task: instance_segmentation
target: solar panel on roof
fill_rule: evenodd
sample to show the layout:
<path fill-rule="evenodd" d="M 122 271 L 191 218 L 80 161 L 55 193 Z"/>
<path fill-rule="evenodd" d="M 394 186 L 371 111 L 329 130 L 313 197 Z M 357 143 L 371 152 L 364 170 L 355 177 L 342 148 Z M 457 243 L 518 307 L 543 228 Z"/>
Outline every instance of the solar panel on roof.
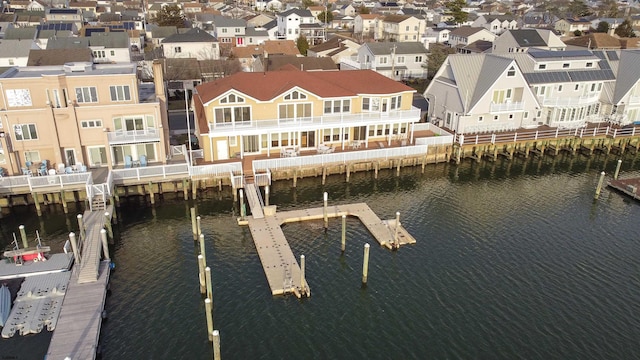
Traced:
<path fill-rule="evenodd" d="M 573 71 L 569 73 L 569 75 L 573 81 L 598 81 L 611 80 L 615 80 L 615 76 L 611 70 L 589 70 L 585 71 Z"/>
<path fill-rule="evenodd" d="M 593 51 L 593 54 L 599 58 L 603 60 L 605 60 L 606 59 L 604 53 L 601 51 Z"/>
<path fill-rule="evenodd" d="M 37 29 L 40 30 L 54 30 L 58 31 L 65 30 L 71 31 L 74 24 L 70 23 L 47 23 L 45 24 L 37 25 Z"/>
<path fill-rule="evenodd" d="M 563 58 L 593 56 L 591 52 L 587 50 L 574 50 L 570 51 L 529 51 L 529 54 L 534 58 Z"/>
<path fill-rule="evenodd" d="M 610 70 L 611 68 L 609 62 L 605 60 L 600 60 L 599 63 L 600 69 L 606 70 Z"/>
<path fill-rule="evenodd" d="M 105 31 L 105 29 L 103 28 L 89 28 L 85 30 L 85 36 L 91 36 L 91 34 L 96 33 L 104 33 Z"/>
<path fill-rule="evenodd" d="M 51 14 L 76 14 L 77 12 L 77 10 L 73 9 L 50 9 L 49 12 Z"/>
<path fill-rule="evenodd" d="M 606 51 L 607 56 L 609 59 L 610 60 L 615 61 L 619 60 L 619 58 L 616 52 L 614 51 Z"/>
<path fill-rule="evenodd" d="M 570 82 L 571 80 L 566 72 L 541 72 L 537 73 L 528 73 L 524 74 L 524 75 L 528 82 L 533 84 L 550 83 Z"/>

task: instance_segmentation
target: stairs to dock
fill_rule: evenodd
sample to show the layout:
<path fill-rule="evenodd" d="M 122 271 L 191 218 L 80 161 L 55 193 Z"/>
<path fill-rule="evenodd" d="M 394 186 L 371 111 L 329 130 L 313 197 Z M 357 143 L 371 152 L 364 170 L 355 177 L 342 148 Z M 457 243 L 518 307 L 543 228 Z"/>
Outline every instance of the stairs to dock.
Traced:
<path fill-rule="evenodd" d="M 91 209 L 95 211 L 104 211 L 106 208 L 106 200 L 103 194 L 95 194 L 91 200 Z"/>
<path fill-rule="evenodd" d="M 264 214 L 262 209 L 263 203 L 261 195 L 258 188 L 252 183 L 246 183 L 245 186 L 245 191 L 248 203 L 251 210 L 252 215 L 254 219 L 260 219 L 264 218 Z"/>

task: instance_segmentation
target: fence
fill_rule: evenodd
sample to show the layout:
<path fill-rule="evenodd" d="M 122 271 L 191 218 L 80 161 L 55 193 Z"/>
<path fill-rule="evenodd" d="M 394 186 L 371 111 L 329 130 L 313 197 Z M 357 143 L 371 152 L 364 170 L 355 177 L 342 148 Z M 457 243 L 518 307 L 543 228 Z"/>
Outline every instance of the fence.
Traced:
<path fill-rule="evenodd" d="M 500 134 L 500 133 L 468 135 L 456 134 L 454 141 L 461 145 L 470 144 L 504 143 L 529 140 L 554 139 L 558 138 L 575 137 L 583 138 L 587 137 L 606 136 L 610 136 L 614 138 L 619 137 L 635 136 L 636 131 L 636 127 L 619 129 L 608 127 L 565 129 L 546 130 L 538 131 L 519 132 Z"/>
<path fill-rule="evenodd" d="M 92 174 L 89 172 L 85 173 L 69 174 L 51 175 L 47 176 L 27 177 L 29 185 L 31 191 L 38 188 L 57 187 L 64 189 L 65 186 L 81 184 L 92 184 Z"/>
<path fill-rule="evenodd" d="M 194 166 L 191 167 L 191 171 L 190 175 L 193 177 L 215 177 L 226 176 L 230 172 L 234 174 L 242 174 L 242 162 L 232 162 L 234 163 L 213 164 Z"/>
<path fill-rule="evenodd" d="M 110 171 L 113 173 L 113 182 L 116 183 L 134 179 L 139 180 L 143 178 L 154 177 L 159 177 L 164 179 L 171 178 L 189 177 L 189 169 L 188 164 L 175 164 L 173 165 L 168 165 L 144 167 L 121 169 L 114 169 Z"/>

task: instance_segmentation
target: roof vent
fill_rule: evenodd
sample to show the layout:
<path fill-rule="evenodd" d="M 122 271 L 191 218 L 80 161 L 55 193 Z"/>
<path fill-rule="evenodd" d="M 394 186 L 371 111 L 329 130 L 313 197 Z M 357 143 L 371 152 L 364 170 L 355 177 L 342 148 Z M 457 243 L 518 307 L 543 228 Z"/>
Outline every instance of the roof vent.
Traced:
<path fill-rule="evenodd" d="M 92 68 L 92 63 L 90 62 L 72 62 L 68 63 L 64 63 L 63 68 L 66 73 L 79 72 L 86 72 L 91 70 Z"/>

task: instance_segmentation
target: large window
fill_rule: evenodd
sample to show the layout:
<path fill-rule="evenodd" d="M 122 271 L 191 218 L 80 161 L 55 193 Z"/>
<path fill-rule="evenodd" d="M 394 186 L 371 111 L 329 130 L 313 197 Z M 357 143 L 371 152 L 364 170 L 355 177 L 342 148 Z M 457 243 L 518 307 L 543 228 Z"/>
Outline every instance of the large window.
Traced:
<path fill-rule="evenodd" d="M 116 131 L 137 131 L 155 127 L 154 117 L 149 115 L 145 116 L 139 115 L 141 116 L 135 116 L 120 118 L 113 118 L 115 132 Z"/>
<path fill-rule="evenodd" d="M 242 97 L 238 96 L 234 94 L 230 94 L 226 97 L 221 99 L 219 103 L 223 104 L 244 103 L 245 99 Z"/>
<path fill-rule="evenodd" d="M 373 98 L 366 97 L 364 99 L 363 97 L 362 110 L 365 111 L 380 111 L 380 100 L 381 99 L 372 97 Z"/>
<path fill-rule="evenodd" d="M 119 85 L 117 86 L 110 86 L 110 90 L 111 98 L 112 101 L 129 101 L 131 100 L 130 89 L 128 85 Z"/>
<path fill-rule="evenodd" d="M 29 89 L 9 89 L 5 91 L 6 95 L 7 102 L 10 107 L 32 106 L 32 102 Z"/>
<path fill-rule="evenodd" d="M 310 119 L 312 115 L 312 103 L 300 103 L 296 104 L 295 103 L 291 104 L 279 104 L 279 119 L 289 119 L 306 118 Z"/>
<path fill-rule="evenodd" d="M 89 103 L 96 102 L 98 101 L 97 96 L 97 91 L 96 87 L 81 87 L 75 89 L 76 93 L 77 102 L 80 103 Z"/>
<path fill-rule="evenodd" d="M 238 106 L 236 107 L 232 107 L 216 108 L 214 111 L 214 121 L 217 126 L 224 125 L 230 125 L 235 123 L 237 125 L 246 125 L 250 124 L 251 118 L 251 110 L 250 106 Z"/>
<path fill-rule="evenodd" d="M 84 120 L 86 121 L 81 121 L 81 127 L 84 128 L 102 128 L 102 120 Z"/>
<path fill-rule="evenodd" d="M 19 125 L 14 125 L 14 131 L 16 140 L 34 140 L 38 139 L 37 130 L 35 124 L 23 124 Z"/>
<path fill-rule="evenodd" d="M 493 103 L 498 104 L 499 104 L 511 101 L 512 95 L 512 89 L 506 89 L 504 90 L 494 90 L 492 99 Z"/>
<path fill-rule="evenodd" d="M 399 95 L 391 98 L 390 110 L 395 110 L 400 108 L 401 106 L 401 101 L 402 97 Z"/>
<path fill-rule="evenodd" d="M 306 94 L 302 93 L 298 91 L 292 91 L 292 92 L 284 96 L 284 100 L 292 100 L 305 99 L 307 98 Z"/>
<path fill-rule="evenodd" d="M 350 113 L 350 102 L 349 98 L 344 100 L 328 100 L 324 101 L 324 114 L 341 113 Z"/>

